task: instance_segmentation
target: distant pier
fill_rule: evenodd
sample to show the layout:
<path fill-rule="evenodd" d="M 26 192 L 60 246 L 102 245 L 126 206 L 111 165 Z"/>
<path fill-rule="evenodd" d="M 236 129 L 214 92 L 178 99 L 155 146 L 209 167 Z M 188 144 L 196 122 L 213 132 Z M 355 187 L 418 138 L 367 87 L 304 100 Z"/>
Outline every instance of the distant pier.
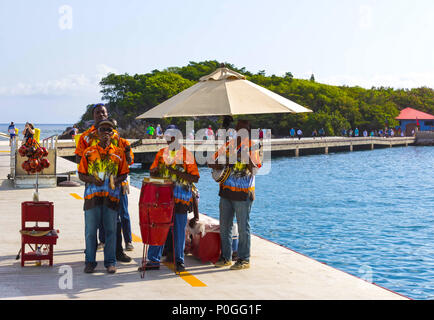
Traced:
<path fill-rule="evenodd" d="M 410 145 L 414 145 L 416 141 L 416 137 L 396 137 L 392 138 L 376 137 L 336 137 L 310 138 L 292 138 L 274 139 L 268 140 L 264 139 L 263 143 L 264 147 L 263 152 L 271 151 L 272 154 L 294 156 L 295 157 L 312 154 L 327 154 L 337 152 L 347 152 L 363 150 L 372 150 L 378 148 L 389 148 L 398 146 L 405 147 Z M 162 148 L 166 146 L 166 142 L 161 139 L 142 139 L 142 145 L 133 148 L 136 163 L 141 163 L 146 164 L 152 162 L 156 153 Z M 193 140 L 182 141 L 188 150 L 195 152 L 208 153 L 215 152 L 218 147 L 218 142 L 214 140 L 201 141 Z M 67 158 L 74 157 L 75 143 L 69 140 L 58 140 L 57 145 L 58 156 Z M 135 143 L 138 139 L 129 139 L 130 143 Z"/>

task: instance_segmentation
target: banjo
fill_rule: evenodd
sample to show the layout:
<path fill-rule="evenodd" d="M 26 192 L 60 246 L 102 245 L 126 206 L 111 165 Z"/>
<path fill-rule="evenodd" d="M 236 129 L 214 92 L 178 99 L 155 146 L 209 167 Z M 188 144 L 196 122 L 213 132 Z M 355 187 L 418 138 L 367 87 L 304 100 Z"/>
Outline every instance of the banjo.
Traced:
<path fill-rule="evenodd" d="M 227 165 L 222 169 L 212 169 L 212 176 L 215 181 L 220 184 L 223 184 L 229 177 L 232 171 L 232 165 Z M 260 149 L 260 145 L 255 145 L 250 148 L 250 151 L 254 151 Z"/>

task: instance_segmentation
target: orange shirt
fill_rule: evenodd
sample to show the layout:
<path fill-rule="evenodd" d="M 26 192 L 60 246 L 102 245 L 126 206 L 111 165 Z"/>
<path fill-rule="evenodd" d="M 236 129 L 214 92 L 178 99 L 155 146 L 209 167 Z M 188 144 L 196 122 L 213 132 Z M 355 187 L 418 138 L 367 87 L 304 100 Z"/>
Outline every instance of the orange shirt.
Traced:
<path fill-rule="evenodd" d="M 125 157 L 125 153 L 119 148 L 112 145 L 104 149 L 97 144 L 86 149 L 83 154 L 79 167 L 78 172 L 97 177 L 104 182 L 102 186 L 98 186 L 94 184 L 87 183 L 85 189 L 84 197 L 85 201 L 83 209 L 88 210 L 96 206 L 104 205 L 114 210 L 118 209 L 120 201 L 120 187 L 111 188 L 110 183 L 110 176 L 116 177 L 130 172 Z"/>
<path fill-rule="evenodd" d="M 174 213 L 186 213 L 192 211 L 193 199 L 193 194 L 192 192 L 193 184 L 178 177 L 178 176 L 170 174 L 167 167 L 171 167 L 179 171 L 187 173 L 199 177 L 199 172 L 195 160 L 194 155 L 183 146 L 177 151 L 169 151 L 168 147 L 159 150 L 150 169 L 158 168 L 158 175 L 159 177 L 171 179 L 174 183 L 174 200 L 175 204 Z"/>

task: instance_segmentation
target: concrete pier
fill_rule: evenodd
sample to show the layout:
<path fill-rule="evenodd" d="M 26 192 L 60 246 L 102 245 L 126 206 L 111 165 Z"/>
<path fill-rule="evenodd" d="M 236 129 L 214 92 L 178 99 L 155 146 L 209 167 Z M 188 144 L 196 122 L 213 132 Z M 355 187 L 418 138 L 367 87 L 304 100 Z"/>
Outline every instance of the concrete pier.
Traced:
<path fill-rule="evenodd" d="M 349 151 L 379 148 L 383 147 L 406 146 L 415 143 L 415 137 L 398 137 L 394 138 L 372 137 L 356 137 L 352 138 L 340 137 L 326 137 L 322 138 L 302 138 L 300 141 L 298 138 L 292 139 L 273 139 L 264 141 L 264 151 L 270 151 L 274 153 L 285 151 L 287 155 L 301 156 L 312 151 L 316 153 L 322 152 L 327 154 L 333 152 Z M 164 140 L 146 139 L 142 139 L 142 145 L 132 149 L 135 155 L 135 162 L 149 163 L 152 162 L 155 153 L 166 144 Z M 217 149 L 217 142 L 213 141 L 188 141 L 182 141 L 190 151 L 199 152 L 215 152 Z M 70 157 L 74 157 L 75 144 L 71 141 L 59 140 L 57 146 L 57 152 L 59 156 Z M 131 144 L 138 140 L 130 139 Z"/>
<path fill-rule="evenodd" d="M 0 299 L 117 299 L 129 299 L 170 300 L 175 299 L 200 300 L 204 299 L 221 300 L 254 300 L 355 299 L 406 299 L 405 297 L 314 260 L 291 250 L 256 236 L 252 236 L 252 247 L 251 268 L 240 271 L 232 271 L 228 268 L 218 269 L 209 263 L 203 264 L 192 256 L 186 256 L 187 271 L 176 276 L 168 264 L 163 265 L 159 271 L 147 271 L 143 280 L 137 270 L 141 262 L 143 248 L 140 237 L 138 210 L 139 189 L 133 187 L 129 196 L 129 208 L 135 250 L 127 253 L 134 259 L 128 264 L 119 263 L 117 274 L 108 275 L 103 265 L 103 254 L 99 251 L 97 255 L 98 265 L 95 274 L 84 274 L 84 234 L 83 197 L 84 186 L 74 187 L 62 187 L 39 189 L 40 201 L 54 201 L 54 227 L 60 230 L 59 238 L 54 250 L 54 267 L 36 266 L 30 263 L 23 268 L 15 258 L 20 247 L 21 202 L 32 200 L 33 189 L 15 189 L 7 177 L 10 162 L 7 143 L 0 143 L 0 210 L 1 214 L 0 233 L 2 246 L 0 248 Z M 218 206 L 218 195 L 215 200 Z"/>

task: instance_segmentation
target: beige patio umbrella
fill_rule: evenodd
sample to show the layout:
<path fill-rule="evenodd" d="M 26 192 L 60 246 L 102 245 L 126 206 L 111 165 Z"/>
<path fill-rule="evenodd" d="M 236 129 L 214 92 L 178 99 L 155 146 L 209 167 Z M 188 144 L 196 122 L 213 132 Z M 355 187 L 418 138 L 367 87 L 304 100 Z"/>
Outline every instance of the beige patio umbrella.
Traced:
<path fill-rule="evenodd" d="M 139 116 L 135 119 L 152 118 L 187 117 L 237 115 L 283 113 L 293 113 L 312 112 L 312 111 L 285 98 L 247 80 L 243 75 L 224 67 L 221 67 L 211 74 L 200 78 L 198 83 L 176 95 Z"/>

